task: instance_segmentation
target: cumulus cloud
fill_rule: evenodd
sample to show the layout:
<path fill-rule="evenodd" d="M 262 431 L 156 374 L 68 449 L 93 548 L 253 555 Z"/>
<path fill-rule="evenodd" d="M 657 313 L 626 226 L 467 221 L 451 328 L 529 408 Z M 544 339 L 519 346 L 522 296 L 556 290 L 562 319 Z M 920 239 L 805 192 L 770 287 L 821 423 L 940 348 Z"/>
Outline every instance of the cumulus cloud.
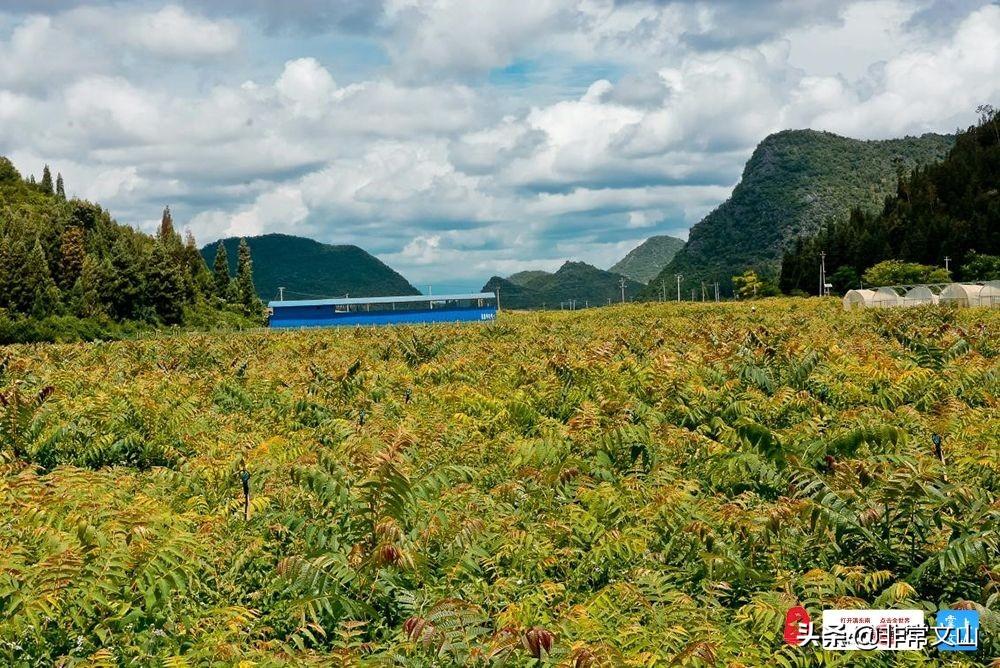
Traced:
<path fill-rule="evenodd" d="M 38 172 L 45 161 L 65 174 L 70 192 L 102 201 L 122 221 L 150 229 L 164 203 L 204 242 L 223 236 L 279 231 L 358 245 L 375 252 L 415 282 L 476 281 L 528 268 L 555 269 L 568 258 L 608 266 L 648 235 L 684 232 L 728 196 L 754 146 L 771 131 L 807 126 L 868 139 L 950 129 L 973 121 L 976 104 L 1000 101 L 1000 6 L 986 2 L 941 3 L 934 0 L 883 0 L 847 3 L 813 2 L 598 0 L 538 0 L 512 8 L 508 1 L 396 0 L 374 2 L 151 0 L 125 4 L 54 2 L 7 2 L 0 12 L 0 153 L 10 155 L 23 173 Z M 347 65 L 373 59 L 363 72 Z"/>

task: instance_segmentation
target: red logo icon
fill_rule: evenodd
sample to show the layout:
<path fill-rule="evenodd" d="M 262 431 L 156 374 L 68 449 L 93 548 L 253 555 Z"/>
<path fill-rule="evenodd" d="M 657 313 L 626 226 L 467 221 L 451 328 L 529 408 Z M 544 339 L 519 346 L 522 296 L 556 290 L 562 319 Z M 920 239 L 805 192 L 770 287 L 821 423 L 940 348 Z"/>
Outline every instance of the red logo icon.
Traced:
<path fill-rule="evenodd" d="M 800 624 L 807 625 L 810 623 L 810 616 L 804 607 L 800 606 L 796 606 L 788 610 L 786 614 L 784 628 L 784 638 L 785 642 L 791 645 L 799 646 L 799 634 Z"/>

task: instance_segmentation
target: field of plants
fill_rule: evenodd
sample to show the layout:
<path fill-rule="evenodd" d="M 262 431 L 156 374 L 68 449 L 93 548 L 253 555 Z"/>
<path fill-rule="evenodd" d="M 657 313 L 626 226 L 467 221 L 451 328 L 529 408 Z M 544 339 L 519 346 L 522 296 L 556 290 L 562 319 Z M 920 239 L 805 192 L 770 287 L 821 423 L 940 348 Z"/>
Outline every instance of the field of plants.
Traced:
<path fill-rule="evenodd" d="M 733 666 L 884 665 L 890 655 L 830 653 L 782 644 L 784 612 L 799 602 L 817 616 L 822 608 L 977 608 L 983 619 L 978 653 L 899 652 L 890 657 L 901 665 L 997 665 L 1000 641 L 1000 310 L 903 309 L 846 313 L 833 301 L 782 299 L 749 304 L 634 305 L 572 312 L 503 313 L 493 325 L 191 335 L 97 344 L 0 347 L 0 666 L 392 665 Z"/>

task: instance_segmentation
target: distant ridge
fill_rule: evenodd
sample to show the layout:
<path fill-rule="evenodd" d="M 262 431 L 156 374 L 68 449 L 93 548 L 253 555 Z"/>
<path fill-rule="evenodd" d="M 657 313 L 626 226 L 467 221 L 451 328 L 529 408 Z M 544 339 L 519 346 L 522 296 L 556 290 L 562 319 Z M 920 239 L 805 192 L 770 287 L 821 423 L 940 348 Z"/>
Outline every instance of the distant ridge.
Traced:
<path fill-rule="evenodd" d="M 667 235 L 660 235 L 650 237 L 631 251 L 622 259 L 610 268 L 611 272 L 617 273 L 642 283 L 647 283 L 658 275 L 684 245 L 684 240 Z"/>
<path fill-rule="evenodd" d="M 280 285 L 286 288 L 286 299 L 303 299 L 313 296 L 342 296 L 346 294 L 359 297 L 421 294 L 405 278 L 372 255 L 355 245 L 329 245 L 307 238 L 282 234 L 267 234 L 247 238 L 254 264 L 254 276 L 257 292 L 265 300 L 275 299 Z M 232 237 L 223 240 L 226 248 L 231 272 L 235 272 L 239 238 Z M 214 262 L 217 242 L 202 247 L 201 252 L 209 266 Z"/>
<path fill-rule="evenodd" d="M 524 276 L 527 272 L 519 272 L 509 278 L 494 276 L 483 286 L 483 291 L 494 292 L 500 290 L 501 307 L 520 309 L 535 308 L 559 308 L 561 303 L 576 300 L 576 307 L 607 305 L 609 298 L 613 303 L 621 300 L 620 282 L 624 277 L 626 300 L 633 300 L 644 286 L 640 283 L 619 275 L 582 262 L 566 262 L 554 273 L 540 272 L 529 272 L 535 275 L 526 281 Z"/>
<path fill-rule="evenodd" d="M 828 221 L 846 219 L 854 206 L 874 212 L 895 191 L 898 174 L 909 172 L 917 165 L 935 163 L 942 159 L 954 143 L 955 136 L 933 134 L 897 139 L 864 141 L 813 130 L 787 130 L 768 136 L 755 149 L 730 197 L 691 229 L 688 241 L 661 273 L 669 284 L 677 273 L 684 276 L 682 290 L 718 280 L 728 290 L 732 276 L 750 268 L 776 279 L 783 251 L 798 237 L 814 234 Z M 656 299 L 656 291 L 651 285 L 643 296 Z"/>

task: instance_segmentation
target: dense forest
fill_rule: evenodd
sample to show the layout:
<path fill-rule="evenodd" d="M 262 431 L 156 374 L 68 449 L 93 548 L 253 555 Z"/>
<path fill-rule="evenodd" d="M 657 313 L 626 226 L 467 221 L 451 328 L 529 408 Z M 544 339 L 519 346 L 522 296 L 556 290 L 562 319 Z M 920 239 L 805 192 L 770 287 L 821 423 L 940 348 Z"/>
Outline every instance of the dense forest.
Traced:
<path fill-rule="evenodd" d="M 971 281 L 1000 279 L 1000 180 L 1000 112 L 986 105 L 979 108 L 980 119 L 978 124 L 959 134 L 955 145 L 941 162 L 916 168 L 909 176 L 900 171 L 895 194 L 886 198 L 881 212 L 870 213 L 857 206 L 847 220 L 832 220 L 814 236 L 798 238 L 783 257 L 780 285 L 783 292 L 803 291 L 813 294 L 818 292 L 817 268 L 821 251 L 825 251 L 827 272 L 836 291 L 857 287 L 865 270 L 882 261 L 891 260 L 942 267 L 949 264 L 954 278 Z"/>
<path fill-rule="evenodd" d="M 169 325 L 208 327 L 219 324 L 242 325 L 258 322 L 263 311 L 253 288 L 252 265 L 248 247 L 243 250 L 237 278 L 221 281 L 208 270 L 189 231 L 184 239 L 174 228 L 171 212 L 166 207 L 156 236 L 150 236 L 113 220 L 108 212 L 95 203 L 77 199 L 67 199 L 61 174 L 54 179 L 47 165 L 40 181 L 23 178 L 8 159 L 0 157 L 0 342 L 114 338 L 139 329 Z"/>
<path fill-rule="evenodd" d="M 731 293 L 731 277 L 751 268 L 766 282 L 777 281 L 783 251 L 798 237 L 816 234 L 828 220 L 847 220 L 852 208 L 877 211 L 886 197 L 894 192 L 899 171 L 908 172 L 917 166 L 937 162 L 943 158 L 954 143 L 954 137 L 935 134 L 887 140 L 864 141 L 813 130 L 789 130 L 770 135 L 759 144 L 745 166 L 742 177 L 729 198 L 690 230 L 688 242 L 660 274 L 668 286 L 675 281 L 675 274 L 683 274 L 682 295 L 701 284 L 719 281 L 725 294 Z M 642 295 L 648 299 L 659 299 L 661 280 L 658 276 Z"/>

